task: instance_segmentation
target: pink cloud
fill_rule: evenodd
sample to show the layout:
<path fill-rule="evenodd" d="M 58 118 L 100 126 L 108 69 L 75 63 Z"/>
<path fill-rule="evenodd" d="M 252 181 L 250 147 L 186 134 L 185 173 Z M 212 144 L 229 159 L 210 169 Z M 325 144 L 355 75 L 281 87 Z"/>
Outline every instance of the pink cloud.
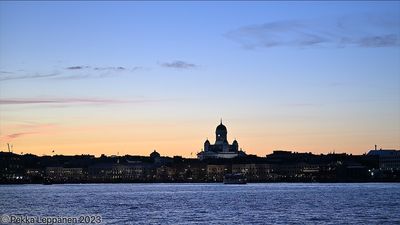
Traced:
<path fill-rule="evenodd" d="M 15 133 L 7 135 L 0 137 L 0 140 L 7 141 L 11 141 L 20 137 L 36 133 L 34 132 L 21 132 L 19 133 Z"/>
<path fill-rule="evenodd" d="M 11 98 L 7 99 L 0 99 L 0 105 L 13 105 L 36 104 L 46 104 L 51 105 L 49 104 L 57 105 L 66 104 L 64 105 L 77 104 L 111 104 L 134 103 L 140 103 L 159 102 L 166 101 L 168 100 L 158 99 L 155 100 L 149 99 L 123 100 L 110 99 L 92 98 Z"/>
<path fill-rule="evenodd" d="M 23 124 L 7 126 L 8 129 L 15 130 L 19 131 L 20 132 L 11 133 L 6 135 L 0 136 L 0 140 L 9 142 L 10 141 L 24 137 L 28 135 L 45 134 L 51 134 L 55 132 L 55 128 L 59 127 L 58 126 L 54 124 L 45 124 L 29 123 L 27 124 Z"/>

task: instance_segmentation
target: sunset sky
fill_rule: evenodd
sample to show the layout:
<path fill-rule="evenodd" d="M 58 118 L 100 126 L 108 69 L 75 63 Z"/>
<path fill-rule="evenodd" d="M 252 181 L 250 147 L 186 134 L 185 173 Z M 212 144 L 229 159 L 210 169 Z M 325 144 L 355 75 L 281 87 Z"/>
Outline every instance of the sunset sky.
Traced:
<path fill-rule="evenodd" d="M 144 2 L 2 2 L 0 4 L 0 151 L 7 151 L 7 142 L 13 145 L 14 152 L 43 155 L 66 154 L 148 155 L 155 148 L 161 155 L 193 157 L 202 149 L 206 137 L 215 142 L 215 129 L 221 118 L 228 129 L 228 141 L 237 138 L 240 147 L 248 153 L 263 156 L 277 149 L 316 153 L 343 152 L 362 155 L 375 145 L 387 149 L 400 149 L 400 2 Z"/>

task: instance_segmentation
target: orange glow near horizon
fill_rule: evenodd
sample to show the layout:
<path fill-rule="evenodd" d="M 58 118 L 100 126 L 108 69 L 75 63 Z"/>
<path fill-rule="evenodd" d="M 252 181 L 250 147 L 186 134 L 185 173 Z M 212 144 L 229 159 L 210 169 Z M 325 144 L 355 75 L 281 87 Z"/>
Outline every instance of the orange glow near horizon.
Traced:
<path fill-rule="evenodd" d="M 100 126 L 83 126 L 79 127 L 69 126 L 61 126 L 48 124 L 31 126 L 10 126 L 11 135 L 2 135 L 1 140 L 1 151 L 7 151 L 7 143 L 12 144 L 14 153 L 21 154 L 31 153 L 37 155 L 52 155 L 56 154 L 67 155 L 74 155 L 89 154 L 98 156 L 102 154 L 109 155 L 149 155 L 155 148 L 162 156 L 180 156 L 194 158 L 203 147 L 204 140 L 208 137 L 211 142 L 215 142 L 215 128 L 217 123 L 213 126 L 209 123 L 205 124 L 200 121 L 190 123 L 163 123 L 149 124 L 143 123 Z M 325 133 L 316 131 L 307 133 L 305 129 L 296 131 L 287 127 L 265 130 L 261 127 L 250 128 L 251 123 L 240 122 L 236 125 L 225 123 L 228 129 L 228 141 L 232 142 L 236 137 L 241 148 L 248 154 L 253 154 L 261 156 L 272 153 L 273 150 L 288 150 L 298 152 L 311 152 L 317 154 L 325 154 L 333 152 L 339 153 L 362 154 L 373 148 L 375 143 L 384 148 L 394 148 L 397 140 L 388 138 L 384 139 L 377 137 L 373 134 L 352 135 L 337 133 Z M 386 144 L 380 145 L 383 139 Z M 285 133 L 285 129 L 293 131 Z M 365 139 L 371 142 L 365 143 Z M 23 133 L 23 129 L 28 130 Z"/>

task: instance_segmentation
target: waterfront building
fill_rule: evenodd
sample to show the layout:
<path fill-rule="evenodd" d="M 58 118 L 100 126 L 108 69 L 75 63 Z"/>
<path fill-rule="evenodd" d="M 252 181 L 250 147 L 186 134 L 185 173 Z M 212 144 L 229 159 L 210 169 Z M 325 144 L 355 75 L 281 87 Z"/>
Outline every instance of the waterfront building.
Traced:
<path fill-rule="evenodd" d="M 55 182 L 71 182 L 85 180 L 85 174 L 86 174 L 83 168 L 73 168 L 53 167 L 46 167 L 45 173 L 46 177 L 47 178 Z"/>
<path fill-rule="evenodd" d="M 248 181 L 263 181 L 268 179 L 271 178 L 272 174 L 272 166 L 271 164 L 259 163 L 249 163 L 245 164 L 232 164 L 232 173 L 235 174 L 239 174 L 237 173 L 243 174 L 245 175 Z"/>
<path fill-rule="evenodd" d="M 43 171 L 41 169 L 35 168 L 29 168 L 25 170 L 25 174 L 28 176 L 43 176 Z"/>
<path fill-rule="evenodd" d="M 400 150 L 388 149 L 383 149 L 377 150 L 375 146 L 375 150 L 370 150 L 367 155 L 374 155 L 379 157 L 379 167 L 381 170 L 388 171 L 400 171 Z"/>
<path fill-rule="evenodd" d="M 200 160 L 211 158 L 234 158 L 240 156 L 246 156 L 245 152 L 240 149 L 239 151 L 239 145 L 237 140 L 235 139 L 230 145 L 227 139 L 227 130 L 226 126 L 222 124 L 222 119 L 221 122 L 217 127 L 215 132 L 216 136 L 215 144 L 211 144 L 209 140 L 207 139 L 204 144 L 204 149 L 199 153 L 197 155 Z"/>
<path fill-rule="evenodd" d="M 231 173 L 231 166 L 229 165 L 207 165 L 207 177 L 209 181 L 222 181 L 224 177 L 225 174 Z"/>
<path fill-rule="evenodd" d="M 110 182 L 117 181 L 144 181 L 152 179 L 152 174 L 153 166 L 150 164 L 139 162 L 130 162 L 126 163 L 101 163 L 93 165 L 89 167 L 89 178 L 94 181 Z"/>

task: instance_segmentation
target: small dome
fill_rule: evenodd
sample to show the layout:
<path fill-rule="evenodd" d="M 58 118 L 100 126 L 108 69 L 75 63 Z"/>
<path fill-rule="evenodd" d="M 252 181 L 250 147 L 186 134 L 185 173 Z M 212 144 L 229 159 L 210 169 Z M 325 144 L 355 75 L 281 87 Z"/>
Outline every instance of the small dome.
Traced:
<path fill-rule="evenodd" d="M 236 139 L 235 139 L 232 144 L 234 145 L 238 145 L 238 143 Z"/>
<path fill-rule="evenodd" d="M 152 158 L 160 157 L 160 155 L 155 149 L 150 155 L 151 159 Z"/>
<path fill-rule="evenodd" d="M 209 140 L 207 139 L 204 144 L 210 144 Z"/>

